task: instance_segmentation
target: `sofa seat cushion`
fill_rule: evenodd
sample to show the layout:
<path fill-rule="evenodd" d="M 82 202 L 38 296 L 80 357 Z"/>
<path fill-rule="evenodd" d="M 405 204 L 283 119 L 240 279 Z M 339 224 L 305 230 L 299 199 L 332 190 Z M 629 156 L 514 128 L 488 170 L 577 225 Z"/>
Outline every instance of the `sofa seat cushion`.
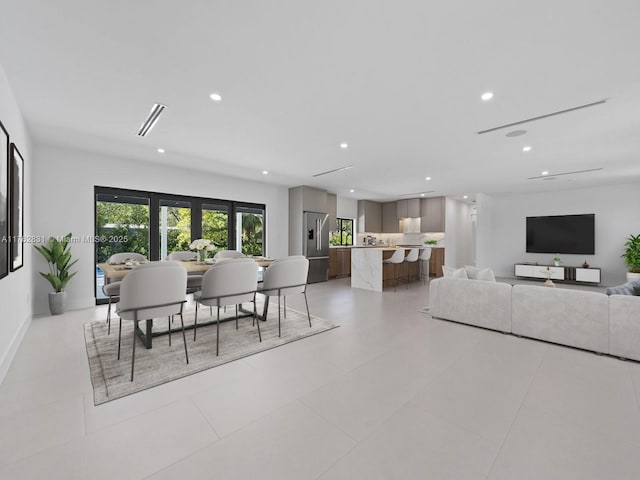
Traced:
<path fill-rule="evenodd" d="M 604 353 L 609 353 L 609 297 L 600 293 L 562 288 L 550 288 L 539 286 L 515 285 L 512 290 L 512 330 L 514 334 Z"/>

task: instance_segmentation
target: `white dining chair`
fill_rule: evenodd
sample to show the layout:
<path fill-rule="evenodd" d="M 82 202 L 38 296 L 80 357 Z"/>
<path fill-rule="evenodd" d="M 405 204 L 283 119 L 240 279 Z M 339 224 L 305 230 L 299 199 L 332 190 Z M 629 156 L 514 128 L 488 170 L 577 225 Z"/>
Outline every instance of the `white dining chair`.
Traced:
<path fill-rule="evenodd" d="M 241 258 L 245 257 L 245 255 L 238 251 L 234 250 L 223 250 L 218 252 L 214 255 L 214 259 L 233 258 Z"/>
<path fill-rule="evenodd" d="M 118 359 L 120 359 L 121 347 L 122 320 L 129 320 L 134 322 L 133 332 L 131 370 L 131 382 L 134 378 L 135 354 L 137 339 L 138 322 L 166 316 L 168 318 L 169 338 L 169 345 L 171 345 L 171 331 L 170 320 L 173 315 L 180 315 L 186 362 L 189 363 L 183 317 L 183 307 L 186 302 L 185 295 L 187 279 L 186 269 L 176 262 L 158 262 L 141 265 L 135 268 L 123 278 L 120 293 L 120 300 L 116 307 L 120 319 L 118 341 Z"/>
<path fill-rule="evenodd" d="M 175 251 L 167 254 L 167 260 L 174 261 L 189 261 L 197 259 L 197 253 L 194 251 Z"/>
<path fill-rule="evenodd" d="M 104 283 L 102 287 L 103 294 L 108 297 L 109 302 L 108 305 L 107 321 L 108 327 L 108 335 L 110 334 L 111 318 L 111 309 L 113 301 L 119 298 L 120 295 L 121 281 L 116 281 L 114 282 Z M 135 252 L 124 252 L 111 255 L 107 260 L 106 264 L 123 264 L 131 260 L 139 262 L 146 262 L 147 258 L 143 255 Z"/>
<path fill-rule="evenodd" d="M 240 258 L 214 264 L 203 276 L 202 289 L 194 294 L 196 306 L 194 325 L 194 342 L 196 340 L 198 313 L 198 305 L 200 304 L 211 307 L 215 306 L 217 310 L 216 325 L 216 355 L 219 355 L 220 325 L 220 306 L 236 305 L 236 331 L 238 327 L 238 305 L 247 302 L 253 302 L 254 306 L 253 313 L 254 324 L 258 325 L 259 340 L 261 343 L 261 335 L 259 322 L 255 322 L 256 314 L 256 303 L 255 305 L 257 283 L 258 267 L 257 263 L 251 258 Z"/>
<path fill-rule="evenodd" d="M 306 292 L 309 264 L 309 260 L 305 257 L 301 255 L 297 255 L 275 260 L 264 272 L 263 288 L 259 292 L 268 297 L 278 296 L 278 326 L 279 338 L 281 335 L 281 298 L 285 298 L 284 310 L 286 319 L 286 295 L 297 294 L 303 293 L 304 297 L 310 329 L 312 325 L 309 310 Z"/>
<path fill-rule="evenodd" d="M 200 289 L 202 285 L 203 278 L 203 274 L 192 273 L 188 273 L 187 280 L 187 284 L 186 293 L 194 293 Z M 167 260 L 172 261 L 191 261 L 197 259 L 197 253 L 194 251 L 175 251 L 168 254 Z"/>

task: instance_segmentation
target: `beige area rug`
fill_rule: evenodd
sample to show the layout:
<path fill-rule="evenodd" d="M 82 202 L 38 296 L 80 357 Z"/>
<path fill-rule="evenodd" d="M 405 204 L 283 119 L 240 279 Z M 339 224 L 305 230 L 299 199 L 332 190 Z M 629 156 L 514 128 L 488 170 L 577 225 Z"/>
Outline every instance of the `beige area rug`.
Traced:
<path fill-rule="evenodd" d="M 153 337 L 153 349 L 146 349 L 138 337 L 136 346 L 134 382 L 130 381 L 133 328 L 133 321 L 123 321 L 121 359 L 117 361 L 118 331 L 119 317 L 113 315 L 111 333 L 107 336 L 107 325 L 103 320 L 84 324 L 86 346 L 94 395 L 94 404 L 98 405 L 257 353 L 336 328 L 338 324 L 312 315 L 312 328 L 309 327 L 307 315 L 287 308 L 287 318 L 282 317 L 282 337 L 278 337 L 277 304 L 271 302 L 267 320 L 259 322 L 263 341 L 259 342 L 257 327 L 252 326 L 252 317 L 240 318 L 238 331 L 233 320 L 220 323 L 220 355 L 216 357 L 216 323 L 197 328 L 197 341 L 193 340 L 193 330 L 185 330 L 190 364 L 185 363 L 184 347 L 179 317 L 174 318 L 171 347 L 168 335 Z M 215 308 L 210 318 L 208 308 L 199 308 L 198 324 L 215 319 Z M 167 318 L 154 321 L 154 332 L 167 331 Z M 184 313 L 185 326 L 193 324 L 195 310 L 189 309 Z M 235 307 L 228 307 L 225 314 L 221 308 L 221 320 L 235 317 Z M 145 330 L 145 322 L 140 322 L 141 329 Z M 245 304 L 244 308 L 252 308 L 252 304 Z M 258 312 L 263 306 L 258 301 Z"/>

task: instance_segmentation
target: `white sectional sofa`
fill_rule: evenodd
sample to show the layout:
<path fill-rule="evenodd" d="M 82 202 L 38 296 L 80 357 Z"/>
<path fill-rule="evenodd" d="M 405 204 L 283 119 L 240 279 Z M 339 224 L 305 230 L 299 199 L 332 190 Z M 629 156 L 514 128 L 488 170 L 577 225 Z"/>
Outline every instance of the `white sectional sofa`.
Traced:
<path fill-rule="evenodd" d="M 518 285 L 512 286 L 506 283 L 443 277 L 430 281 L 430 313 L 434 317 L 482 327 L 500 331 L 640 361 L 640 296 L 614 295 L 564 288 L 550 288 L 542 286 Z"/>

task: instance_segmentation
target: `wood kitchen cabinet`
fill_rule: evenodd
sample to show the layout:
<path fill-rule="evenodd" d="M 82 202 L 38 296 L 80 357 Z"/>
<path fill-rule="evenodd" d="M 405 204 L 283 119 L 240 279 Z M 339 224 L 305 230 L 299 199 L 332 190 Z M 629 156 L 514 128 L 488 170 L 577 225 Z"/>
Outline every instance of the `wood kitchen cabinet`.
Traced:
<path fill-rule="evenodd" d="M 400 223 L 397 216 L 397 202 L 387 202 L 382 204 L 382 233 L 401 233 L 400 227 Z"/>
<path fill-rule="evenodd" d="M 429 262 L 429 276 L 438 278 L 443 276 L 442 267 L 445 262 L 445 248 L 432 248 L 431 255 Z"/>
<path fill-rule="evenodd" d="M 445 232 L 445 197 L 432 197 L 423 199 L 421 200 L 421 217 L 420 232 Z"/>
<path fill-rule="evenodd" d="M 329 248 L 329 270 L 328 274 L 329 278 L 333 278 L 351 275 L 351 248 Z"/>
<path fill-rule="evenodd" d="M 366 233 L 364 232 L 378 233 L 382 231 L 382 204 L 378 202 L 366 200 L 359 200 L 357 204 L 358 208 L 358 233 Z"/>

